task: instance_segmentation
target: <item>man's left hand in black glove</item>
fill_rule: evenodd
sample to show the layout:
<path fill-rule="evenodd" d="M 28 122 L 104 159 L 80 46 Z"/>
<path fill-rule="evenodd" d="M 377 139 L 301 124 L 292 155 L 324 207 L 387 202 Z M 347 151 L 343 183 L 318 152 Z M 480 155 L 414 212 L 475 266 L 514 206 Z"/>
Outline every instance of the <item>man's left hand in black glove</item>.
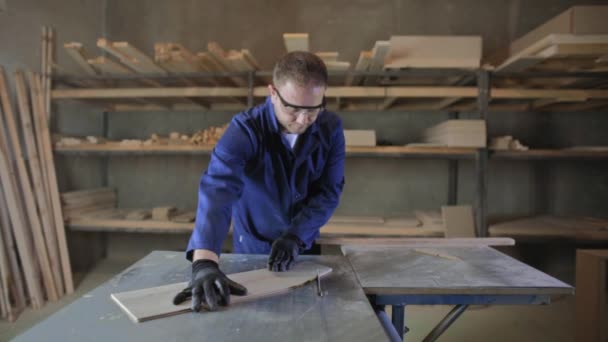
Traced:
<path fill-rule="evenodd" d="M 279 272 L 288 271 L 294 264 L 300 252 L 304 248 L 304 244 L 295 234 L 287 233 L 274 241 L 272 245 L 268 261 L 268 268 L 270 271 Z"/>

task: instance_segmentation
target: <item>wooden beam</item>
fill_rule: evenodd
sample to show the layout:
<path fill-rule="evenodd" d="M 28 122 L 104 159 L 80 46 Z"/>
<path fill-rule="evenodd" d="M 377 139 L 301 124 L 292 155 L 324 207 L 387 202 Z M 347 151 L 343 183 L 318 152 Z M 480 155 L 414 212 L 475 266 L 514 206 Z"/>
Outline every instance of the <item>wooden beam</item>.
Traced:
<path fill-rule="evenodd" d="M 132 46 L 127 42 L 112 42 L 104 38 L 100 38 L 97 42 L 97 46 L 120 60 L 125 65 L 139 73 L 146 74 L 146 73 L 153 74 L 161 74 L 165 75 L 167 74 L 166 70 L 155 64 L 153 60 L 138 49 Z"/>
<path fill-rule="evenodd" d="M 39 116 L 33 119 L 37 121 L 42 133 L 39 138 L 43 141 L 41 155 L 47 166 L 47 171 L 46 180 L 49 188 L 51 199 L 50 203 L 52 208 L 61 262 L 63 277 L 65 284 L 66 294 L 70 294 L 74 292 L 73 278 L 67 244 L 64 223 L 59 196 L 56 172 L 53 157 L 53 153 L 51 145 L 51 140 L 48 121 L 45 118 L 45 112 L 35 113 Z M 34 77 L 33 82 L 30 86 L 34 97 L 41 101 L 39 108 L 44 108 L 44 98 L 40 92 L 42 79 L 39 77 Z"/>
<path fill-rule="evenodd" d="M 44 305 L 44 296 L 41 286 L 40 271 L 36 262 L 35 250 L 32 243 L 23 214 L 19 193 L 16 187 L 16 177 L 11 170 L 9 163 L 7 147 L 5 143 L 0 141 L 0 181 L 2 184 L 4 196 L 4 204 L 7 206 L 13 231 L 25 277 L 27 289 L 31 299 L 31 304 L 33 308 L 38 309 Z"/>
<path fill-rule="evenodd" d="M 11 282 L 12 283 L 10 288 L 14 296 L 16 310 L 20 311 L 24 309 L 26 305 L 26 298 L 25 293 L 26 287 L 24 284 L 23 273 L 18 261 L 19 255 L 9 217 L 8 207 L 5 203 L 5 199 L 3 195 L 4 191 L 0 188 L 0 233 L 4 235 L 5 250 L 6 250 L 10 266 Z"/>
<path fill-rule="evenodd" d="M 23 138 L 28 156 L 29 166 L 29 171 L 32 181 L 32 188 L 36 201 L 42 229 L 44 233 L 45 243 L 47 247 L 50 266 L 54 280 L 55 285 L 59 296 L 63 295 L 64 291 L 63 281 L 56 233 L 53 226 L 53 218 L 48 206 L 48 202 L 43 181 L 42 170 L 46 169 L 41 166 L 31 118 L 30 100 L 24 77 L 20 70 L 15 73 L 15 87 L 16 87 Z M 32 103 L 37 102 L 34 98 Z"/>
<path fill-rule="evenodd" d="M 5 71 L 0 65 L 0 94 L 2 102 L 3 114 L 3 121 L 7 130 L 7 135 L 11 145 L 18 175 L 17 178 L 19 182 L 17 188 L 21 193 L 24 205 L 24 214 L 28 216 L 24 221 L 29 222 L 29 226 L 36 250 L 36 257 L 39 264 L 43 282 L 49 300 L 55 301 L 60 297 L 53 276 L 53 271 L 49 259 L 49 252 L 44 240 L 44 233 L 36 205 L 32 190 L 33 189 L 25 165 L 24 156 L 22 152 L 20 138 L 18 134 L 13 107 L 9 97 Z"/>

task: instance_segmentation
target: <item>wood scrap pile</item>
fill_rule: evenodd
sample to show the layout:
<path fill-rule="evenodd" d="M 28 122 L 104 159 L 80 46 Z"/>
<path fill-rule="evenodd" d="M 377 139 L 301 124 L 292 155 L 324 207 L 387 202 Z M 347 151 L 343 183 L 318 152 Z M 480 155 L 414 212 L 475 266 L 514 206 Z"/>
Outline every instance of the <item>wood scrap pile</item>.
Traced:
<path fill-rule="evenodd" d="M 72 218 L 84 215 L 84 214 L 101 210 L 116 208 L 117 198 L 115 189 L 110 188 L 103 188 L 66 192 L 61 194 L 61 200 L 64 219 L 69 221 Z"/>
<path fill-rule="evenodd" d="M 0 67 L 0 187 L 0 289 L 0 315 L 12 321 L 27 306 L 37 309 L 43 307 L 46 301 L 54 301 L 65 295 L 73 292 L 72 276 L 51 145 L 48 122 L 49 109 L 49 77 L 18 70 L 13 73 L 17 106 L 13 102 L 4 68 Z M 46 38 L 43 44 L 43 56 L 51 58 Z M 45 29 L 45 37 L 51 34 Z M 43 69 L 47 76 L 49 69 Z"/>
<path fill-rule="evenodd" d="M 490 148 L 494 150 L 515 150 L 522 151 L 529 150 L 529 147 L 524 145 L 517 139 L 515 139 L 511 136 L 499 136 L 491 138 Z"/>
<path fill-rule="evenodd" d="M 198 131 L 199 132 L 194 133 L 190 139 L 190 143 L 194 145 L 215 145 L 223 135 L 228 126 L 228 124 L 218 127 L 212 126 L 206 129 Z"/>

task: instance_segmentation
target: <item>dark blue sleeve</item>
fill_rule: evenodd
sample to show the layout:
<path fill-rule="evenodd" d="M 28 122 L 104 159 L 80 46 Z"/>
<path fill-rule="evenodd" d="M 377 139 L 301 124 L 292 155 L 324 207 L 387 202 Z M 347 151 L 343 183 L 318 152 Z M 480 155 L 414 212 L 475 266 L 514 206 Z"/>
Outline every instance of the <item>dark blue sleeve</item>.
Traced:
<path fill-rule="evenodd" d="M 342 123 L 338 119 L 338 123 L 333 133 L 331 141 L 330 152 L 322 174 L 319 180 L 313 186 L 307 198 L 306 203 L 302 210 L 298 213 L 292 221 L 289 231 L 297 236 L 306 244 L 306 249 L 310 248 L 315 239 L 318 237 L 320 228 L 325 225 L 339 204 L 339 200 L 343 189 L 344 182 L 345 143 Z"/>
<path fill-rule="evenodd" d="M 242 193 L 243 183 L 242 179 L 246 163 L 254 154 L 256 144 L 253 132 L 245 123 L 235 118 L 231 122 L 226 131 L 213 150 L 207 171 L 202 175 L 199 186 L 197 211 L 194 229 L 189 242 L 186 255 L 188 260 L 192 260 L 193 250 L 198 249 L 205 249 L 215 252 L 219 256 L 223 242 L 227 236 L 229 229 L 233 203 L 239 199 Z"/>

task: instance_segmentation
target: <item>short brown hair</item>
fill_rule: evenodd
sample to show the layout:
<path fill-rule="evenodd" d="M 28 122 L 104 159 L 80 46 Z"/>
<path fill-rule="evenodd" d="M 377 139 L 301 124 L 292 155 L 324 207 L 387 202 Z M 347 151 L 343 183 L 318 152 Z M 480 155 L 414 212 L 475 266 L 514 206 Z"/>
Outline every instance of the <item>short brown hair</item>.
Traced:
<path fill-rule="evenodd" d="M 300 86 L 306 86 L 310 85 L 321 86 L 326 86 L 328 77 L 327 73 L 327 69 L 323 60 L 313 53 L 302 51 L 294 51 L 288 53 L 279 59 L 274 68 L 273 73 L 273 82 L 275 86 L 281 85 L 290 80 Z"/>

